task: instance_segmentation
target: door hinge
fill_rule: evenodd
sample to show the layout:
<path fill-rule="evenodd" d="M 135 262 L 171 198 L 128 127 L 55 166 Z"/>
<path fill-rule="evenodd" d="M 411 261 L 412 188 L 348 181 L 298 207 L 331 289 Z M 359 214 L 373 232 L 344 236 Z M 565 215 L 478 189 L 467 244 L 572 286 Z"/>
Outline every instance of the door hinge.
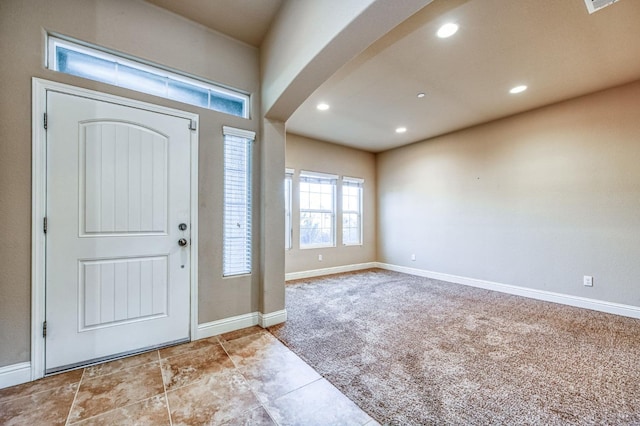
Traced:
<path fill-rule="evenodd" d="M 43 220 L 43 230 L 45 234 L 47 233 L 48 225 L 47 217 L 44 217 Z"/>
<path fill-rule="evenodd" d="M 197 131 L 197 125 L 195 120 L 190 120 L 189 123 L 189 130 L 195 131 L 196 129 Z"/>
<path fill-rule="evenodd" d="M 47 113 L 44 113 L 44 123 L 43 121 L 44 129 L 47 130 L 48 128 L 48 118 Z"/>
<path fill-rule="evenodd" d="M 43 338 L 46 338 L 47 334 L 47 321 L 44 321 L 43 324 Z"/>

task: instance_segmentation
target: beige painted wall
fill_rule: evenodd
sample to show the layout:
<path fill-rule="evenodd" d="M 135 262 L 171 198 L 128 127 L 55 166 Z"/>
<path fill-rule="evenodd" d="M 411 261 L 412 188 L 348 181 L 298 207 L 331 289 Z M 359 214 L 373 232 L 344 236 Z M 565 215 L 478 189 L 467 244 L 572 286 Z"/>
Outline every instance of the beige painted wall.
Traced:
<path fill-rule="evenodd" d="M 285 122 L 304 100 L 321 84 L 342 66 L 372 43 L 429 3 L 434 0 L 350 0 L 346 2 L 342 0 L 286 0 L 280 9 L 261 47 L 261 56 L 263 111 L 268 118 Z"/>
<path fill-rule="evenodd" d="M 0 182 L 0 233 L 4 240 L 0 250 L 0 367 L 29 360 L 30 352 L 31 160 L 31 80 L 34 76 L 193 112 L 200 114 L 199 193 L 199 243 L 199 319 L 201 323 L 259 310 L 259 275 L 234 279 L 221 279 L 222 209 L 222 124 L 258 131 L 260 126 L 259 95 L 259 57 L 256 49 L 218 34 L 177 16 L 138 0 L 1 0 L 0 5 Z M 252 93 L 253 119 L 247 120 L 49 71 L 44 68 L 44 35 L 46 31 L 56 32 L 136 56 Z M 254 166 L 255 183 L 259 183 L 260 150 L 256 146 Z M 256 213 L 254 219 L 256 251 L 260 241 L 260 216 Z M 259 271 L 259 257 L 254 257 L 254 271 Z M 258 212 L 258 196 L 254 212 Z"/>
<path fill-rule="evenodd" d="M 277 312 L 285 309 L 284 266 L 285 262 L 283 250 L 284 243 L 281 237 L 284 233 L 285 212 L 284 207 L 284 189 L 282 184 L 285 155 L 285 126 L 284 122 L 262 119 L 262 126 L 261 169 L 260 196 L 262 228 L 260 236 L 261 241 L 260 262 L 261 279 L 260 312 L 267 314 Z"/>
<path fill-rule="evenodd" d="M 376 209 L 375 205 L 376 189 L 375 154 L 308 138 L 293 134 L 286 134 L 286 167 L 294 169 L 292 215 L 293 231 L 292 248 L 285 253 L 285 269 L 287 273 L 304 271 L 376 261 Z M 363 199 L 363 236 L 364 242 L 362 246 L 341 246 L 342 223 L 338 214 L 336 248 L 300 249 L 299 240 L 299 210 L 298 179 L 301 170 L 329 173 L 343 176 L 363 178 L 365 180 Z M 340 181 L 338 183 L 338 208 L 341 204 Z M 323 254 L 323 261 L 318 261 L 318 254 Z M 282 238 L 284 243 L 284 232 Z"/>
<path fill-rule="evenodd" d="M 619 303 L 640 306 L 640 162 L 640 81 L 384 153 L 378 155 L 379 261 L 409 267 Z M 590 288 L 582 285 L 584 275 L 594 275 L 594 286 Z M 414 263 L 409 259 L 413 252 L 418 257 Z"/>

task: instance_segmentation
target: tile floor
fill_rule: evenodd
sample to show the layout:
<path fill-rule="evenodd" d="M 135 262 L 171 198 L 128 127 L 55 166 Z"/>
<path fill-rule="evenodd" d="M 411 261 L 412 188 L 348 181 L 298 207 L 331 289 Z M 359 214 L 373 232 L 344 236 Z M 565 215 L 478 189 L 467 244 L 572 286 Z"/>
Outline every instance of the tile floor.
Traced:
<path fill-rule="evenodd" d="M 378 425 L 376 422 L 268 332 L 258 327 L 246 329 L 56 375 L 33 382 L 0 390 L 0 425 L 219 425 Z"/>

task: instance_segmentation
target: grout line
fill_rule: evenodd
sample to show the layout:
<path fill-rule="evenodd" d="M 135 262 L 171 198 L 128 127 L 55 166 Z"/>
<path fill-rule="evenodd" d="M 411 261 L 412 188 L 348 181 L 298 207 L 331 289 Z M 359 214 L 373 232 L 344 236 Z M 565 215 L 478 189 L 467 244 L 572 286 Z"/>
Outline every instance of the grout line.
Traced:
<path fill-rule="evenodd" d="M 161 377 L 162 382 L 164 391 L 164 395 L 169 421 L 170 426 L 173 426 L 171 412 L 169 404 L 168 396 L 163 374 L 162 363 L 162 359 L 160 356 L 160 350 L 157 351 L 157 352 Z"/>
<path fill-rule="evenodd" d="M 240 341 L 244 339 L 247 339 L 254 336 L 259 334 L 259 335 L 263 336 L 264 335 L 270 335 L 274 337 L 275 338 L 270 332 L 266 331 L 267 332 L 260 332 L 239 337 L 230 340 L 226 340 L 226 338 L 224 341 L 220 340 L 220 344 L 227 354 L 231 359 L 231 355 L 228 352 L 225 346 L 225 345 Z"/>
<path fill-rule="evenodd" d="M 265 404 L 258 396 L 256 392 L 247 379 L 244 374 L 242 368 L 237 365 L 221 341 L 220 345 L 234 365 L 234 369 L 236 373 L 240 375 L 245 383 L 249 389 L 258 402 L 260 407 L 264 410 L 275 425 L 279 425 L 278 424 L 273 417 L 265 405 Z"/>
<path fill-rule="evenodd" d="M 296 391 L 317 381 L 324 379 L 324 377 L 303 360 L 299 356 L 298 358 L 317 373 L 319 377 L 299 387 L 272 399 L 267 397 L 263 402 L 258 396 L 255 389 L 250 384 L 244 374 L 245 367 L 242 367 L 236 364 L 236 363 L 230 355 L 222 342 L 221 343 L 222 348 L 229 357 L 234 365 L 235 369 L 247 385 L 251 392 L 272 421 L 275 425 L 279 425 L 265 404 L 276 400 L 284 396 Z M 298 356 L 293 351 L 283 344 L 283 348 L 289 353 Z M 251 336 L 249 335 L 232 340 L 239 340 Z M 267 333 L 275 338 L 276 337 L 267 330 Z"/>
<path fill-rule="evenodd" d="M 219 342 L 219 344 L 220 346 L 231 361 L 233 366 L 234 366 L 234 369 L 238 370 L 239 373 L 239 366 L 237 365 L 236 364 L 231 356 L 225 347 L 222 343 L 223 342 Z"/>
<path fill-rule="evenodd" d="M 0 405 L 11 402 L 14 402 L 24 398 L 29 398 L 39 394 L 45 392 L 53 391 L 65 386 L 64 384 L 60 386 L 56 386 L 49 388 L 43 389 L 35 392 L 31 392 L 24 394 L 20 396 L 14 396 L 10 397 L 0 398 Z M 34 381 L 30 382 L 25 383 L 33 383 Z M 19 384 L 15 386 L 20 386 Z M 40 380 L 42 379 L 37 379 Z M 9 388 L 4 388 L 7 389 Z"/>
<path fill-rule="evenodd" d="M 157 396 L 161 394 L 157 394 L 142 400 L 123 405 L 95 415 L 68 425 L 71 426 L 76 425 L 80 423 L 83 423 L 89 420 L 101 417 L 108 414 L 121 409 L 127 408 L 132 406 L 152 399 L 157 397 Z"/>
<path fill-rule="evenodd" d="M 71 405 L 69 409 L 65 423 L 65 425 L 69 425 L 69 419 L 76 401 L 83 379 L 86 372 L 86 368 L 83 368 L 83 371 L 79 382 L 78 383 L 76 391 Z"/>
<path fill-rule="evenodd" d="M 318 373 L 319 376 L 320 377 L 307 383 L 297 388 L 280 395 L 273 399 L 273 401 L 277 400 L 294 392 L 299 391 L 299 390 L 319 381 L 323 380 L 327 380 Z"/>
<path fill-rule="evenodd" d="M 264 410 L 275 425 L 278 426 L 280 425 L 274 418 L 273 416 L 267 407 L 261 401 L 261 406 Z"/>
<path fill-rule="evenodd" d="M 220 342 L 217 342 L 212 345 L 199 347 L 199 348 L 190 349 L 182 353 L 177 354 L 163 357 L 159 354 L 160 350 L 165 349 L 173 348 L 174 347 L 178 347 L 184 344 L 185 346 L 193 342 L 188 342 L 181 344 L 167 347 L 159 349 L 158 352 L 160 361 L 161 360 L 166 360 L 177 357 L 182 356 L 189 354 L 193 352 L 199 351 L 210 348 L 210 346 L 215 346 L 215 344 Z M 201 339 L 204 340 L 206 339 Z"/>

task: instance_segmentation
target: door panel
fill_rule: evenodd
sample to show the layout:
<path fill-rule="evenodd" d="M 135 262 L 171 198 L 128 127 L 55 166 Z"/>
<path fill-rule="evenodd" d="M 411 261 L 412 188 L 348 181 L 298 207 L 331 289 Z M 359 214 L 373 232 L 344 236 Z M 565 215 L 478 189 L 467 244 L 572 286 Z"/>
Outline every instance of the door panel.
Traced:
<path fill-rule="evenodd" d="M 168 315 L 168 256 L 144 257 L 124 259 L 113 259 L 94 261 L 80 261 L 79 305 L 79 330 L 84 331 L 101 327 L 124 324 L 145 319 L 152 319 Z M 146 294 L 151 297 L 140 298 Z"/>
<path fill-rule="evenodd" d="M 179 231 L 179 223 L 190 223 L 190 133 L 188 120 L 145 110 L 51 91 L 47 93 L 47 110 L 49 126 L 47 133 L 47 205 L 48 231 L 46 239 L 46 314 L 47 326 L 46 349 L 46 371 L 51 372 L 99 359 L 189 338 L 190 288 L 189 248 L 177 245 L 180 238 L 189 239 L 189 230 Z"/>
<path fill-rule="evenodd" d="M 167 207 L 168 191 L 167 180 L 168 138 L 162 134 L 124 122 L 90 122 L 80 124 L 80 157 L 85 159 L 80 175 L 81 208 L 84 201 L 84 209 L 81 219 L 81 236 L 89 236 L 121 233 L 126 234 L 139 232 L 154 233 L 167 233 Z"/>

